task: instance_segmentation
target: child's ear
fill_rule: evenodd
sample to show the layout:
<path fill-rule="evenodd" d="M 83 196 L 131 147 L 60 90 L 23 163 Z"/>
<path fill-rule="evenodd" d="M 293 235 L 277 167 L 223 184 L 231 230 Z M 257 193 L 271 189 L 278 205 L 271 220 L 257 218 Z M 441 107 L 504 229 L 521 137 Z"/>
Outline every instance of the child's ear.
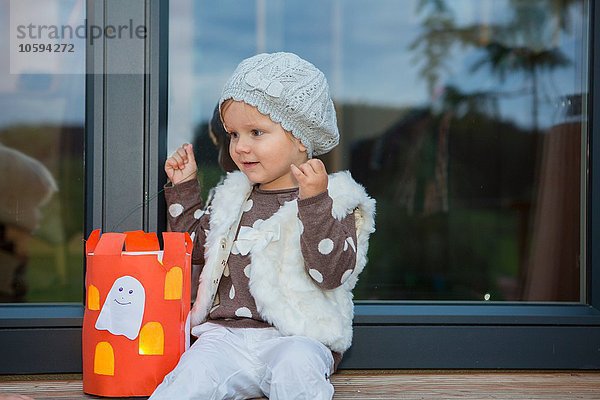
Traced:
<path fill-rule="evenodd" d="M 307 150 L 306 146 L 304 145 L 300 139 L 296 138 L 293 138 L 296 140 L 298 148 L 300 152 L 306 152 Z"/>

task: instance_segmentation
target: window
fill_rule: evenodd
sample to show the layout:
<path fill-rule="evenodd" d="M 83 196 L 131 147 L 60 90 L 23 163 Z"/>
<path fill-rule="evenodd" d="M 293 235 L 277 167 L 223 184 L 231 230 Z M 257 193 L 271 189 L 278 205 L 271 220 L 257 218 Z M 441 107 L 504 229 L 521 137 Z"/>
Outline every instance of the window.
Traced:
<path fill-rule="evenodd" d="M 65 62 L 65 70 L 52 70 L 53 74 L 26 76 L 22 82 L 9 73 L 9 58 L 2 58 L 0 82 L 8 82 L 0 91 L 0 102 L 11 114 L 2 112 L 2 120 L 30 121 L 31 131 L 23 151 L 38 149 L 41 163 L 51 161 L 46 167 L 51 172 L 60 168 L 65 177 L 49 175 L 57 182 L 59 191 L 40 211 L 52 220 L 46 236 L 57 241 L 38 245 L 45 262 L 43 266 L 48 272 L 36 279 L 45 285 L 54 283 L 55 298 L 42 291 L 35 303 L 0 305 L 0 348 L 4 362 L 0 364 L 0 373 L 48 373 L 81 372 L 81 330 L 83 314 L 83 240 L 94 228 L 108 231 L 140 229 L 155 231 L 164 230 L 160 201 L 156 196 L 162 185 L 159 164 L 163 164 L 166 151 L 159 138 L 159 131 L 164 130 L 166 118 L 164 97 L 166 93 L 166 78 L 159 77 L 158 70 L 165 71 L 166 31 L 160 29 L 160 15 L 166 16 L 166 2 L 104 2 L 28 0 L 16 1 L 3 0 L 0 4 L 0 16 L 4 22 L 5 38 L 9 38 L 9 16 L 18 9 L 35 25 L 43 17 L 54 18 L 51 25 L 80 28 L 74 41 L 83 45 L 77 63 Z M 78 41 L 84 29 L 92 26 L 105 28 L 122 26 L 153 27 L 152 31 L 118 40 L 110 29 L 104 39 Z M 64 255 L 63 264 L 69 262 L 68 276 L 73 285 L 73 296 L 55 283 L 55 261 Z M 68 243 L 58 242 L 63 234 L 61 225 L 79 229 L 79 238 L 70 235 Z M 56 197 L 69 200 L 74 204 L 60 203 L 60 208 L 52 203 Z M 77 74 L 61 76 L 60 72 L 72 71 L 78 65 Z M 8 42 L 0 39 L 0 45 L 8 52 Z M 78 124 L 82 127 L 68 132 L 67 128 Z M 68 251 L 80 258 L 67 258 Z M 25 67 L 35 67 L 35 63 L 23 63 Z M 10 88 L 20 82 L 19 91 Z M 145 57 L 145 51 L 152 52 L 153 57 Z"/>
<path fill-rule="evenodd" d="M 329 171 L 349 169 L 378 201 L 377 230 L 370 243 L 369 262 L 356 288 L 355 341 L 341 367 L 376 368 L 584 368 L 599 364 L 579 342 L 592 343 L 599 319 L 588 289 L 596 287 L 590 279 L 593 233 L 589 211 L 589 97 L 592 6 L 589 1 L 477 1 L 473 0 L 360 2 L 354 1 L 301 2 L 297 1 L 214 2 L 170 1 L 168 152 L 185 142 L 194 142 L 201 151 L 201 181 L 205 189 L 216 183 L 221 173 L 207 127 L 224 82 L 240 60 L 260 52 L 294 51 L 321 68 L 328 78 L 336 106 L 341 134 L 341 145 L 324 159 Z"/>
<path fill-rule="evenodd" d="M 316 64 L 328 77 L 338 114 L 342 143 L 324 159 L 330 171 L 348 169 L 378 202 L 377 229 L 370 242 L 369 261 L 354 295 L 359 300 L 581 301 L 585 264 L 583 248 L 585 221 L 585 140 L 587 129 L 588 2 L 584 1 L 381 1 L 374 4 L 358 1 L 317 2 L 261 0 L 254 2 L 171 1 L 169 147 L 171 151 L 184 141 L 195 141 L 205 165 L 200 177 L 211 187 L 220 173 L 206 127 L 225 81 L 240 60 L 258 52 L 293 51 Z"/>
<path fill-rule="evenodd" d="M 167 154 L 183 141 L 196 141 L 205 150 L 201 178 L 206 189 L 215 184 L 222 173 L 216 162 L 218 155 L 207 134 L 206 126 L 225 80 L 240 60 L 261 51 L 292 50 L 312 61 L 327 74 L 338 112 L 343 143 L 324 160 L 330 171 L 348 168 L 379 201 L 378 230 L 371 243 L 370 260 L 356 293 L 354 344 L 344 358 L 342 368 L 446 368 L 583 369 L 600 367 L 599 241 L 600 133 L 594 117 L 599 115 L 600 80 L 594 74 L 600 63 L 594 44 L 599 41 L 600 8 L 588 0 L 447 0 L 443 1 L 407 0 L 305 2 L 260 0 L 254 2 L 173 0 L 169 1 L 85 2 L 88 24 L 140 23 L 148 27 L 147 39 L 128 42 L 102 41 L 86 46 L 85 62 L 96 74 L 44 78 L 41 74 L 16 81 L 2 59 L 0 98 L 3 107 L 0 124 L 24 110 L 37 142 L 53 136 L 33 132 L 51 121 L 56 129 L 84 124 L 85 147 L 77 153 L 75 143 L 33 154 L 36 142 L 18 148 L 47 169 L 59 188 L 41 210 L 42 215 L 71 228 L 83 214 L 84 236 L 92 230 L 165 230 L 164 204 L 159 194 L 165 179 L 161 169 Z M 40 292 L 35 304 L 0 304 L 0 373 L 81 372 L 82 291 L 72 298 L 67 288 L 56 297 Z M 83 260 L 74 259 L 82 247 L 74 232 L 66 253 L 58 253 L 59 244 L 33 248 L 65 255 L 70 277 L 82 287 Z M 74 175 L 85 151 L 85 182 L 69 177 L 70 187 L 56 171 L 57 165 Z M 2 29 L 8 29 L 9 0 L 0 0 Z M 48 260 L 49 280 L 58 278 L 53 255 Z M 45 225 L 44 219 L 30 243 L 39 243 Z M 58 83 L 73 85 L 71 94 L 62 96 Z M 56 211 L 58 199 L 66 217 Z"/>
<path fill-rule="evenodd" d="M 38 57 L 39 63 L 27 62 L 27 47 L 20 53 L 17 46 L 29 46 L 43 44 L 54 46 L 45 39 L 39 39 L 38 24 L 40 15 L 57 26 L 67 23 L 84 24 L 85 12 L 82 2 L 47 1 L 42 3 L 27 1 L 18 3 L 5 0 L 0 2 L 0 15 L 3 34 L 0 43 L 4 56 L 0 64 L 0 175 L 0 302 L 13 303 L 82 302 L 83 258 L 84 184 L 83 154 L 85 102 L 84 47 L 71 59 L 71 63 L 53 63 L 50 55 Z M 12 29 L 16 25 L 31 28 L 23 40 L 15 41 Z"/>

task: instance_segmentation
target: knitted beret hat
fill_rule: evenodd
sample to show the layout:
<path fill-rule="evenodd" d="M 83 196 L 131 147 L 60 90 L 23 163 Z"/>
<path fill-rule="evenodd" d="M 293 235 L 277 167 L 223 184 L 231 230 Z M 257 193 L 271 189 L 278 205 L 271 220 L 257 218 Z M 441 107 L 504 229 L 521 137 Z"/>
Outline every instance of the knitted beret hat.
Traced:
<path fill-rule="evenodd" d="M 261 113 L 268 116 L 300 140 L 307 149 L 309 157 L 326 153 L 340 143 L 335 110 L 329 92 L 329 88 L 324 74 L 312 64 L 291 53 L 280 52 L 269 54 L 259 54 L 244 60 L 240 63 L 225 85 L 219 103 L 219 107 L 228 99 L 242 101 L 257 108 Z"/>

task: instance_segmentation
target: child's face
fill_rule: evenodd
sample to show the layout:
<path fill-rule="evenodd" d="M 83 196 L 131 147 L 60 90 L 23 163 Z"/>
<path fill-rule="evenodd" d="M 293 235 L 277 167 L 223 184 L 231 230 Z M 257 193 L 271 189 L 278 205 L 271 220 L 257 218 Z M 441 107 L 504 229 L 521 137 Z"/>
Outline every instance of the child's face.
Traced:
<path fill-rule="evenodd" d="M 280 124 L 272 121 L 269 117 L 262 114 L 254 107 L 240 101 L 228 101 L 223 107 L 223 120 L 225 128 L 230 136 L 230 155 L 237 166 L 248 177 L 251 182 L 260 184 L 260 189 L 271 190 L 289 188 L 298 186 L 290 169 L 291 164 L 300 165 L 308 160 L 306 147 L 288 132 L 284 130 Z"/>

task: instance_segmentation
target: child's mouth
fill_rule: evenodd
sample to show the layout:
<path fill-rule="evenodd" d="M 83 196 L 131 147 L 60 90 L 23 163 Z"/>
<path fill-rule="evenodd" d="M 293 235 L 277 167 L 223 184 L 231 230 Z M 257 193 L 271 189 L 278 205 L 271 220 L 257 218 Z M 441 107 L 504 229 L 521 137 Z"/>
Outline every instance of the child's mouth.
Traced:
<path fill-rule="evenodd" d="M 243 164 L 244 168 L 248 169 L 253 167 L 259 164 L 258 162 L 243 162 Z"/>

